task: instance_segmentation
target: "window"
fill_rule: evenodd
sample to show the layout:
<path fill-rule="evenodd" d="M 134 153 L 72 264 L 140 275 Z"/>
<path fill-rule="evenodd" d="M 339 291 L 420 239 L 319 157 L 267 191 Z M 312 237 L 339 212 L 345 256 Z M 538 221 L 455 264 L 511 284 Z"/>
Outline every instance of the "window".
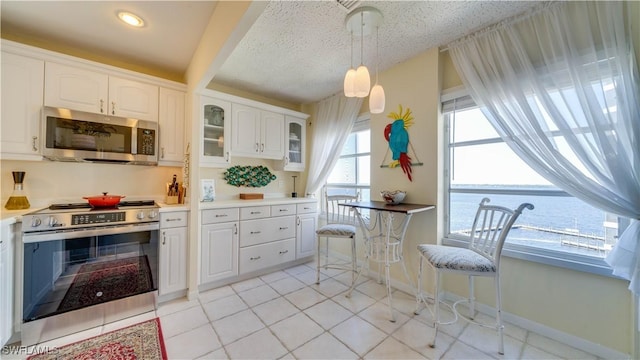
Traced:
<path fill-rule="evenodd" d="M 366 201 L 370 200 L 370 131 L 368 117 L 367 119 L 356 122 L 351 133 L 346 141 L 339 158 L 330 175 L 327 181 L 326 187 L 329 194 L 347 194 L 354 195 L 359 192 L 361 200 Z"/>
<path fill-rule="evenodd" d="M 498 135 L 479 108 L 467 96 L 442 103 L 446 132 L 445 207 L 445 244 L 465 246 L 469 230 L 478 205 L 483 197 L 489 197 L 493 203 L 513 208 L 523 202 L 531 202 L 535 207 L 534 211 L 525 210 L 512 229 L 504 249 L 506 255 L 610 276 L 611 270 L 603 259 L 616 242 L 619 229 L 623 231 L 624 220 L 589 205 L 554 186 L 524 163 Z"/>

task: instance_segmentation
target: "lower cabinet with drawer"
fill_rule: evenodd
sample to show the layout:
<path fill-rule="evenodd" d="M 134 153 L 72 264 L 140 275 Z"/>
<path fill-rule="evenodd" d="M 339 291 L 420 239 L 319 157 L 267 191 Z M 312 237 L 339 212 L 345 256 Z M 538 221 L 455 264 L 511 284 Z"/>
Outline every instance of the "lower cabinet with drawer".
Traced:
<path fill-rule="evenodd" d="M 202 210 L 200 288 L 202 290 L 234 279 L 245 275 L 315 255 L 316 202 L 299 204 L 294 203 L 288 204 L 264 205 L 209 209 Z"/>
<path fill-rule="evenodd" d="M 174 293 L 181 295 L 187 290 L 187 277 L 188 235 L 188 213 L 185 211 L 178 211 L 174 212 L 160 213 L 159 269 L 158 295 L 163 296 Z"/>

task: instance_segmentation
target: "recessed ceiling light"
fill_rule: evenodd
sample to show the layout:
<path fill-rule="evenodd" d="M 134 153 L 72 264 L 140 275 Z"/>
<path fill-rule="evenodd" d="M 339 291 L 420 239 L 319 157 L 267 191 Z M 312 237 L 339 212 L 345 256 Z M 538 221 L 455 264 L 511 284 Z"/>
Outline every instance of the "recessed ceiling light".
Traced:
<path fill-rule="evenodd" d="M 119 11 L 117 15 L 118 15 L 118 18 L 129 25 L 136 27 L 143 27 L 144 25 L 144 21 L 138 16 L 132 13 L 124 11 Z"/>

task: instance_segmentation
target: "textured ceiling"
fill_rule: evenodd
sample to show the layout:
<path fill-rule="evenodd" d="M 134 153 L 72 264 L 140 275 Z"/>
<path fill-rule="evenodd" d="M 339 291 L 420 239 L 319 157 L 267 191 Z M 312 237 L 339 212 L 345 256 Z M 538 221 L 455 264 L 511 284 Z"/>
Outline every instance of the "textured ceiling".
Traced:
<path fill-rule="evenodd" d="M 215 1 L 14 1 L 2 0 L 0 14 L 3 37 L 12 34 L 25 38 L 35 39 L 42 44 L 69 48 L 141 67 L 176 74 L 179 79 L 185 72 L 215 6 Z M 305 103 L 314 102 L 341 91 L 344 74 L 350 65 L 350 36 L 345 26 L 346 10 L 334 0 L 310 1 L 284 1 L 274 0 L 267 5 L 264 11 L 216 74 L 213 82 L 290 103 Z M 383 70 L 408 59 L 430 48 L 448 43 L 467 34 L 524 11 L 537 3 L 521 1 L 361 1 L 356 6 L 374 6 L 382 12 L 384 19 L 379 31 L 379 69 Z M 137 12 L 148 24 L 145 28 L 131 31 L 117 21 L 115 14 L 119 8 Z M 375 36 L 369 36 L 364 38 L 364 63 L 375 73 Z M 358 37 L 354 41 L 354 64 L 360 64 L 360 41 Z"/>
<path fill-rule="evenodd" d="M 350 65 L 351 44 L 350 37 L 345 25 L 347 11 L 334 1 L 272 1 L 239 44 L 214 78 L 213 82 L 296 103 L 315 102 L 334 93 L 341 91 L 344 74 Z M 382 12 L 384 19 L 379 29 L 379 67 L 381 71 L 410 58 L 432 47 L 446 44 L 456 39 L 506 18 L 525 11 L 538 2 L 512 1 L 361 1 L 358 6 L 373 6 Z M 375 36 L 364 37 L 364 62 L 374 75 L 376 49 Z M 354 40 L 354 65 L 358 65 L 360 61 L 360 38 Z"/>

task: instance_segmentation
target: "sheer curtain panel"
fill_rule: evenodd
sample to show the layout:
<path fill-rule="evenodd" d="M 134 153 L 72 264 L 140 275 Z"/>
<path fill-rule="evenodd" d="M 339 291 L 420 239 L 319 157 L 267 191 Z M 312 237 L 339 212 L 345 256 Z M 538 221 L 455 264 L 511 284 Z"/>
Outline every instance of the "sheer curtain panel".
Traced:
<path fill-rule="evenodd" d="M 339 93 L 328 98 L 321 101 L 318 105 L 318 109 L 312 131 L 312 145 L 309 164 L 309 168 L 307 184 L 305 194 L 314 194 L 323 186 L 336 163 L 339 157 L 345 142 L 350 134 L 360 109 L 363 98 L 348 98 Z"/>
<path fill-rule="evenodd" d="M 627 2 L 547 2 L 528 13 L 451 44 L 449 50 L 455 66 L 470 94 L 504 140 L 526 163 L 556 186 L 598 208 L 632 220 L 606 259 L 614 274 L 630 280 L 629 289 L 637 296 L 640 292 L 640 160 L 640 84 L 630 28 L 633 19 L 627 16 Z"/>

